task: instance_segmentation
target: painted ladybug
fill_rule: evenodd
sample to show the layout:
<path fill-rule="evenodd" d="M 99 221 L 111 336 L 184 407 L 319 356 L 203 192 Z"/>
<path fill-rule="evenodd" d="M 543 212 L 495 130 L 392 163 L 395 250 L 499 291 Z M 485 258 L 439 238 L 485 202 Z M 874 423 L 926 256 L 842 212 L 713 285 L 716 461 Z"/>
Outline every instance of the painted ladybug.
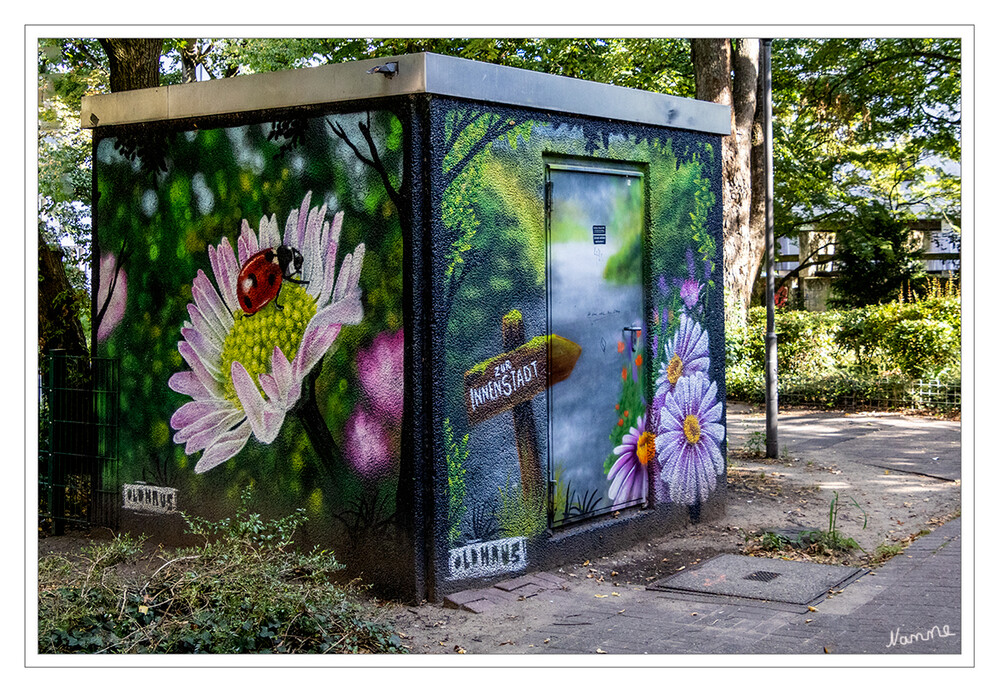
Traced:
<path fill-rule="evenodd" d="M 273 300 L 277 309 L 283 309 L 276 301 L 283 281 L 287 280 L 299 284 L 307 284 L 308 282 L 294 279 L 294 274 L 300 274 L 304 259 L 299 251 L 287 245 L 282 245 L 262 250 L 250 257 L 242 267 L 237 280 L 237 298 L 240 306 L 246 315 L 251 316 Z"/>

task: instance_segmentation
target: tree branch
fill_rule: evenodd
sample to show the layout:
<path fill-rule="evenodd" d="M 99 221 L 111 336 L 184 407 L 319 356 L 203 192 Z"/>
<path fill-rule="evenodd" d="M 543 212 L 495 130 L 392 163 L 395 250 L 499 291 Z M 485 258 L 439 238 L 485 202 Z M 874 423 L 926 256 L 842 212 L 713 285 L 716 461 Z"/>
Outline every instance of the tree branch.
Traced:
<path fill-rule="evenodd" d="M 464 154 L 460 160 L 444 172 L 444 188 L 448 187 L 460 174 L 472 159 L 487 147 L 491 142 L 517 125 L 517 121 L 513 119 L 509 121 L 497 116 L 495 120 L 488 126 L 483 136 Z M 476 117 L 488 117 L 488 115 L 482 115 Z"/>

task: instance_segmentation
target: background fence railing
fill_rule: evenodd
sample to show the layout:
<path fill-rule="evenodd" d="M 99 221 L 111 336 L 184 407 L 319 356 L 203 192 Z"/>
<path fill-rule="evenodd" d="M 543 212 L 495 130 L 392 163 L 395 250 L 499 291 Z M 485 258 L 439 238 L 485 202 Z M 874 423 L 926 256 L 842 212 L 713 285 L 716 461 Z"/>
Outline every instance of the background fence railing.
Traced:
<path fill-rule="evenodd" d="M 49 534 L 60 535 L 68 528 L 86 528 L 94 526 L 117 528 L 119 512 L 118 459 L 119 369 L 116 359 L 68 355 L 54 350 L 40 360 L 38 506 L 39 529 Z"/>
<path fill-rule="evenodd" d="M 876 378 L 856 377 L 840 375 L 816 379 L 784 375 L 778 377 L 779 401 L 781 405 L 813 405 L 851 410 L 862 409 L 873 409 L 903 411 L 908 410 L 947 413 L 959 412 L 961 407 L 961 383 L 957 381 L 923 380 L 897 376 Z M 754 388 L 747 399 L 758 403 L 763 401 L 764 393 L 762 385 Z"/>

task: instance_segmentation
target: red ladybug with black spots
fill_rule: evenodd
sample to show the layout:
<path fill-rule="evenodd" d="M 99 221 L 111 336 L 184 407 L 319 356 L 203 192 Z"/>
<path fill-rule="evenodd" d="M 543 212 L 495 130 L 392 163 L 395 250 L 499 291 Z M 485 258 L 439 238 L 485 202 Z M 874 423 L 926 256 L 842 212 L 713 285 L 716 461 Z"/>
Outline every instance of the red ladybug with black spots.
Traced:
<path fill-rule="evenodd" d="M 240 307 L 247 316 L 253 315 L 273 300 L 276 308 L 283 309 L 276 301 L 284 280 L 299 284 L 309 283 L 293 278 L 296 274 L 300 274 L 304 259 L 302 254 L 295 248 L 285 245 L 275 247 L 262 250 L 250 257 L 242 267 L 237 280 L 237 297 Z"/>

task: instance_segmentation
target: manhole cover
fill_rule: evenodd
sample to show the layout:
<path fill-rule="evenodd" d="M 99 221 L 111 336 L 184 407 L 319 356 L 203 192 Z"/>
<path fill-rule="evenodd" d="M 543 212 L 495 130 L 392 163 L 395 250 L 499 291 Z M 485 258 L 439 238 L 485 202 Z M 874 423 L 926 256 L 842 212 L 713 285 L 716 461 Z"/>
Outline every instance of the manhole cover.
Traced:
<path fill-rule="evenodd" d="M 649 585 L 649 589 L 684 595 L 702 595 L 783 603 L 801 606 L 813 605 L 823 600 L 828 592 L 843 587 L 868 571 L 860 568 L 733 555 L 719 555 L 694 568 L 676 574 Z"/>

